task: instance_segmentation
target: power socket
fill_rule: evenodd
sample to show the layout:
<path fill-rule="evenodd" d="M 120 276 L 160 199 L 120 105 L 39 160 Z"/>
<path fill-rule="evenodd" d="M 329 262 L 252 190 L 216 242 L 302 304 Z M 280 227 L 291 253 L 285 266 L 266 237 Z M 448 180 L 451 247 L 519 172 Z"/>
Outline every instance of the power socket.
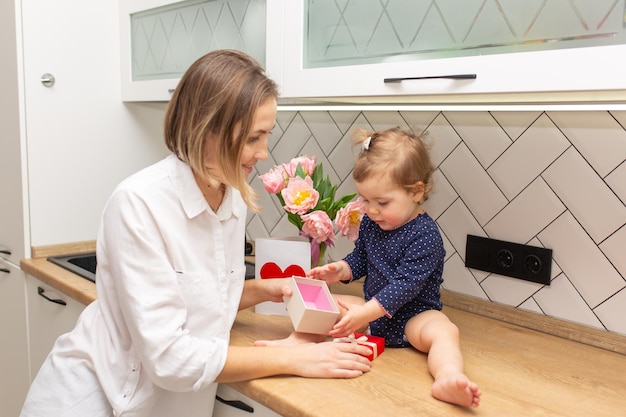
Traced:
<path fill-rule="evenodd" d="M 466 267 L 547 285 L 550 285 L 552 258 L 552 249 L 525 245 L 471 235 L 467 235 L 465 262 Z"/>

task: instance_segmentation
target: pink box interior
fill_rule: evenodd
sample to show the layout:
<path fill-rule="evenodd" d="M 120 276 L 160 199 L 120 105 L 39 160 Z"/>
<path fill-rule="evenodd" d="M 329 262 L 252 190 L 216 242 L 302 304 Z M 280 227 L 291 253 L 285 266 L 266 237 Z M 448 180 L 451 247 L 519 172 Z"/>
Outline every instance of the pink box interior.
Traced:
<path fill-rule="evenodd" d="M 310 285 L 303 283 L 298 283 L 297 285 L 300 292 L 302 296 L 304 303 L 306 307 L 324 311 L 335 311 L 324 291 L 322 287 L 315 285 Z"/>

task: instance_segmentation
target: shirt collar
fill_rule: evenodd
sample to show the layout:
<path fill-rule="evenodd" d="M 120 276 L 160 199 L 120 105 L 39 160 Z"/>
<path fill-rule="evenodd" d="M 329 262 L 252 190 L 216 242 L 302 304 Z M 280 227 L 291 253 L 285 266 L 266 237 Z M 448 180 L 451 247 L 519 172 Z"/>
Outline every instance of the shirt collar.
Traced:
<path fill-rule="evenodd" d="M 207 211 L 212 215 L 217 217 L 221 221 L 226 220 L 232 216 L 239 217 L 245 214 L 245 206 L 239 192 L 231 186 L 227 186 L 223 201 L 216 214 L 213 212 L 206 201 L 194 178 L 193 173 L 189 165 L 179 159 L 174 154 L 167 157 L 170 161 L 169 169 L 171 178 L 179 196 L 182 205 L 185 212 L 189 218 L 195 217 Z"/>

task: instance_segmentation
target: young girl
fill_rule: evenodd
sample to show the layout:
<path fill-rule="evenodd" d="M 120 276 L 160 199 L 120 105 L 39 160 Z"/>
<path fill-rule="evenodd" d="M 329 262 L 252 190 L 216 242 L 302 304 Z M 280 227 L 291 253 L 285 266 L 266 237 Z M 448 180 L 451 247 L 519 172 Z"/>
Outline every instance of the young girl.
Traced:
<path fill-rule="evenodd" d="M 426 200 L 432 187 L 432 175 L 434 168 L 420 136 L 396 128 L 367 134 L 364 130 L 356 132 L 355 141 L 363 146 L 355 164 L 353 175 L 358 192 L 364 200 L 365 212 L 353 252 L 340 261 L 312 269 L 308 275 L 312 278 L 323 280 L 330 284 L 341 282 L 347 283 L 365 276 L 364 287 L 365 300 L 356 297 L 338 296 L 338 303 L 344 310 L 340 319 L 329 334 L 334 337 L 344 337 L 368 327 L 372 335 L 384 337 L 386 345 L 392 347 L 413 347 L 428 354 L 428 367 L 434 379 L 432 394 L 436 399 L 464 406 L 479 406 L 481 391 L 464 373 L 462 356 L 459 349 L 459 330 L 441 311 L 440 291 L 445 252 L 440 234 L 435 222 L 423 209 L 421 202 Z"/>

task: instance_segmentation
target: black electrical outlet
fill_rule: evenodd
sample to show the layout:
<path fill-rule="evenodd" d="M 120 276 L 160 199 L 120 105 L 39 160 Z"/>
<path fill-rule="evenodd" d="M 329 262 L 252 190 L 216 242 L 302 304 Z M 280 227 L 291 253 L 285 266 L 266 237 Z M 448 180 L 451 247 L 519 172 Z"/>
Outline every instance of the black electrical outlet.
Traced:
<path fill-rule="evenodd" d="M 471 235 L 467 235 L 465 262 L 466 267 L 538 283 L 550 285 L 552 258 L 552 249 L 519 244 Z"/>

